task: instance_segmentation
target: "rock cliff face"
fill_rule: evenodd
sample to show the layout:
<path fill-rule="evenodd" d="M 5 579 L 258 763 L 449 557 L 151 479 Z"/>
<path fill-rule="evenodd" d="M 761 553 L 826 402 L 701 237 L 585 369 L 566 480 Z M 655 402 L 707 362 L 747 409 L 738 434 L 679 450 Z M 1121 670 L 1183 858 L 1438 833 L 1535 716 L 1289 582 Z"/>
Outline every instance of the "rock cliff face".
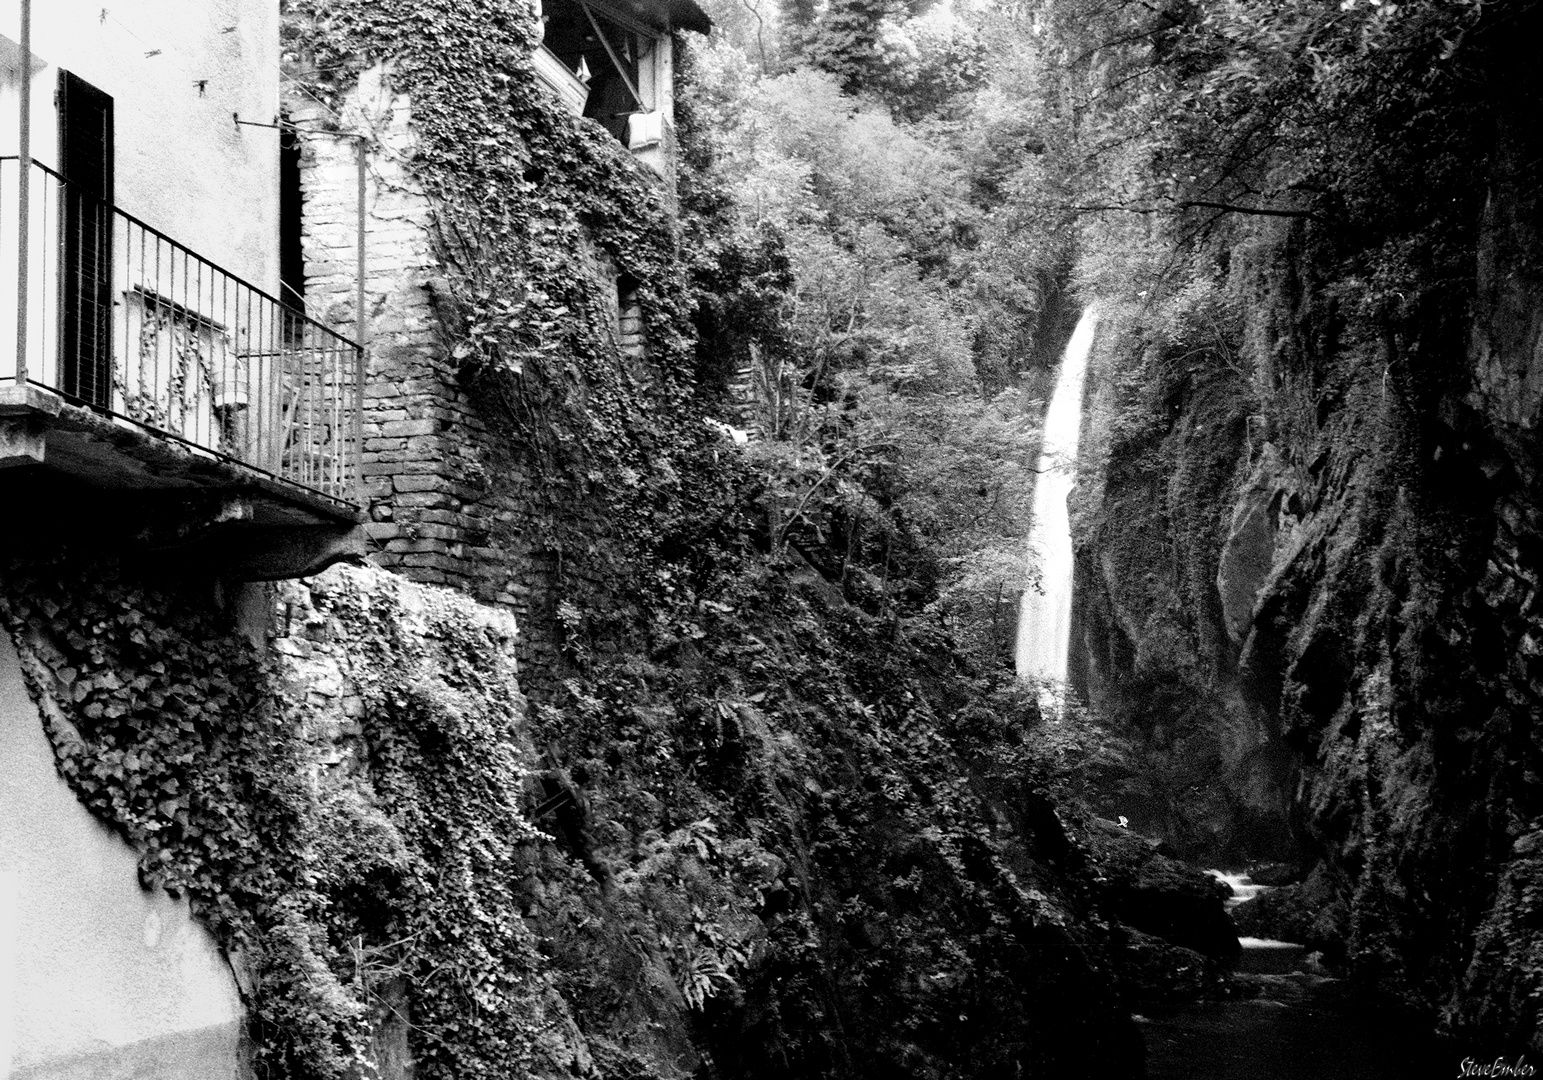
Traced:
<path fill-rule="evenodd" d="M 1111 418 L 1119 408 L 1119 366 L 1136 365 L 1147 374 L 1141 418 L 1109 432 L 1095 421 L 1074 507 L 1079 543 L 1072 675 L 1097 715 L 1111 719 L 1136 738 L 1147 765 L 1111 805 L 1143 831 L 1162 836 L 1182 855 L 1216 862 L 1290 857 L 1297 849 L 1289 814 L 1294 751 L 1275 734 L 1268 711 L 1249 691 L 1238 665 L 1239 642 L 1247 635 L 1254 593 L 1267 575 L 1281 543 L 1279 481 L 1287 468 L 1279 451 L 1265 439 L 1245 382 L 1233 371 L 1166 370 L 1160 355 L 1104 337 L 1096 346 L 1088 416 Z"/>
<path fill-rule="evenodd" d="M 1310 873 L 1311 918 L 1297 918 L 1297 931 L 1342 949 L 1353 970 L 1459 1029 L 1543 1047 L 1543 943 L 1537 887 L 1543 827 L 1538 716 L 1543 694 L 1543 611 L 1539 599 L 1543 393 L 1543 296 L 1535 87 L 1506 45 L 1494 56 L 1493 118 L 1464 245 L 1472 277 L 1384 320 L 1356 302 L 1364 283 L 1337 276 L 1335 240 L 1302 221 L 1240 225 L 1229 243 L 1226 289 L 1243 314 L 1229 364 L 1185 358 L 1137 336 L 1103 340 L 1089 415 L 1103 453 L 1083 478 L 1078 575 L 1084 684 L 1093 706 L 1143 739 L 1152 766 L 1129 814 L 1192 853 L 1218 859 L 1297 858 Z"/>

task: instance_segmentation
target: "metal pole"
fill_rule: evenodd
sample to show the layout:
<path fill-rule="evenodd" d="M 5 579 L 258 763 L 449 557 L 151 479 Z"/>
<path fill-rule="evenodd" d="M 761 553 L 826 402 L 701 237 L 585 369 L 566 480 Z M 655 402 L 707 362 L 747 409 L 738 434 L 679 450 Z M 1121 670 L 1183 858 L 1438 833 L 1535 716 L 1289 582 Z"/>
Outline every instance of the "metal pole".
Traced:
<path fill-rule="evenodd" d="M 364 136 L 356 138 L 357 186 L 356 259 L 357 263 L 356 300 L 356 332 L 358 348 L 356 363 L 356 385 L 354 427 L 356 454 L 356 497 L 363 506 L 365 498 L 362 464 L 363 448 L 364 394 L 367 371 L 366 351 L 367 345 L 366 289 L 365 285 L 366 263 L 366 223 L 367 145 Z"/>
<path fill-rule="evenodd" d="M 15 380 L 18 387 L 25 387 L 27 380 L 27 341 L 30 202 L 31 134 L 31 90 L 32 68 L 31 35 L 31 0 L 21 0 L 20 49 L 20 84 L 18 177 L 18 224 L 17 327 Z"/>
<path fill-rule="evenodd" d="M 356 138 L 357 190 L 356 255 L 357 267 L 356 294 L 356 333 L 358 342 L 363 348 L 367 334 L 365 305 L 366 301 L 365 276 L 366 268 L 366 157 L 367 151 L 364 137 Z"/>

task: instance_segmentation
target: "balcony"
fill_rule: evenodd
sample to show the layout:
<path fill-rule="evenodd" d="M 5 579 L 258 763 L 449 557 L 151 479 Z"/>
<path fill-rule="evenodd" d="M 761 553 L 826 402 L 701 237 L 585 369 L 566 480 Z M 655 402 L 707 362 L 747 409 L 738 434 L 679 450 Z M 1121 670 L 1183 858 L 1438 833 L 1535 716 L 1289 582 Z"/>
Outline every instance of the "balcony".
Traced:
<path fill-rule="evenodd" d="M 20 159 L 0 156 L 0 279 L 18 286 L 0 290 L 0 465 L 21 466 L 2 475 L 28 474 L 39 491 L 61 477 L 78 487 L 127 495 L 136 505 L 197 506 L 208 520 L 204 529 L 181 523 L 170 532 L 204 538 L 207 549 L 217 533 L 237 573 L 273 577 L 310 570 L 308 551 L 320 545 L 323 563 L 339 556 L 333 549 L 357 525 L 364 374 L 362 349 L 133 216 L 76 188 L 49 167 L 33 162 L 25 196 L 26 248 L 23 252 Z"/>

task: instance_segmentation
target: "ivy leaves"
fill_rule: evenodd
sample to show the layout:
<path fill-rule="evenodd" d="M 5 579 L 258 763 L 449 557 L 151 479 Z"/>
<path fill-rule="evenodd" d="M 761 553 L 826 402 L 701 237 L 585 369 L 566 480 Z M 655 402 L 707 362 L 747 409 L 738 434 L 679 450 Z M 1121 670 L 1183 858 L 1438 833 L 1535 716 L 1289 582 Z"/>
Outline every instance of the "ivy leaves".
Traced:
<path fill-rule="evenodd" d="M 138 851 L 142 883 L 186 894 L 226 947 L 247 957 L 257 979 L 252 1000 L 260 1065 L 287 1076 L 340 1077 L 363 1039 L 362 1012 L 338 985 L 325 936 L 284 930 L 321 910 L 305 863 L 313 825 L 312 794 L 304 782 L 306 750 L 294 730 L 280 723 L 270 670 L 196 584 L 183 590 L 136 579 L 108 560 L 85 566 L 67 553 L 54 560 L 8 566 L 0 615 L 17 640 L 31 686 L 48 720 L 61 774 L 92 813 L 121 830 Z"/>

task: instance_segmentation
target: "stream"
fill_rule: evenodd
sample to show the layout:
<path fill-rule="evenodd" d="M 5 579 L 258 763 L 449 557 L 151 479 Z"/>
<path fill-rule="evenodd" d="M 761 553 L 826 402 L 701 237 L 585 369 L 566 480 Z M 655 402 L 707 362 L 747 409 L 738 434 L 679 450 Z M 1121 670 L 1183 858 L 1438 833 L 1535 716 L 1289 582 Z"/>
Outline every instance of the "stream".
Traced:
<path fill-rule="evenodd" d="M 1230 1000 L 1190 1002 L 1171 1010 L 1152 1010 L 1138 1018 L 1147 1046 L 1149 1080 L 1203 1080 L 1211 1077 L 1256 1080 L 1419 1080 L 1460 1077 L 1463 1054 L 1436 1039 L 1424 1024 L 1398 1010 L 1365 999 L 1340 979 L 1325 975 L 1299 944 L 1243 937 L 1243 951 L 1235 971 L 1239 983 L 1256 995 Z M 1253 898 L 1262 889 L 1243 875 L 1212 873 L 1234 888 L 1229 908 Z"/>

